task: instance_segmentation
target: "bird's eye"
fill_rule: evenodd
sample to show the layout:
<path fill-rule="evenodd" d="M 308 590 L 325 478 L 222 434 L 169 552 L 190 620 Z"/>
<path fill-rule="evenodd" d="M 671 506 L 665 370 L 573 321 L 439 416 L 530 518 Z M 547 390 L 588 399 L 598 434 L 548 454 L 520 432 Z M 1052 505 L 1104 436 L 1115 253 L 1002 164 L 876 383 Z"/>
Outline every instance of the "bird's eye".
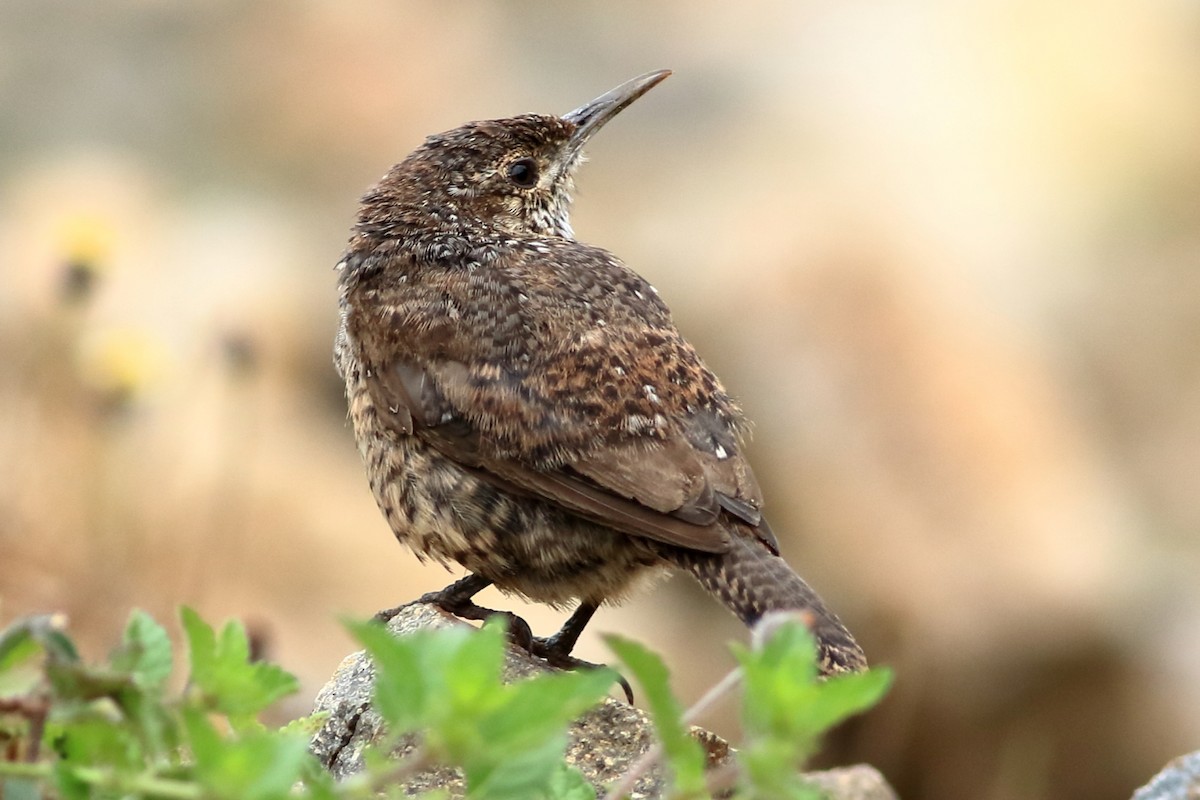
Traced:
<path fill-rule="evenodd" d="M 537 184 L 538 180 L 538 171 L 536 162 L 530 158 L 522 158 L 512 163 L 508 168 L 507 174 L 509 178 L 513 183 L 522 188 L 530 188 Z"/>

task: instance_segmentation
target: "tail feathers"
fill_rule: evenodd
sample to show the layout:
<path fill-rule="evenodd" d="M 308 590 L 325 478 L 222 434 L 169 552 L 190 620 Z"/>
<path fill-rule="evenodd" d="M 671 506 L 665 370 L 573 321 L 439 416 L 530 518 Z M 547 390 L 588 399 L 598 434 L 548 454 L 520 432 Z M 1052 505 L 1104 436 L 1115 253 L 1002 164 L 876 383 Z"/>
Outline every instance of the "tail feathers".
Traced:
<path fill-rule="evenodd" d="M 806 617 L 817 642 L 822 674 L 861 671 L 867 668 L 865 655 L 851 634 L 834 613 L 827 609 L 820 597 L 783 559 L 769 552 L 763 544 L 747 535 L 738 535 L 735 531 L 733 548 L 729 552 L 717 554 L 672 549 L 668 556 L 672 562 L 695 577 L 704 588 L 717 598 L 749 627 L 754 625 L 767 613 L 779 611 L 799 611 Z"/>

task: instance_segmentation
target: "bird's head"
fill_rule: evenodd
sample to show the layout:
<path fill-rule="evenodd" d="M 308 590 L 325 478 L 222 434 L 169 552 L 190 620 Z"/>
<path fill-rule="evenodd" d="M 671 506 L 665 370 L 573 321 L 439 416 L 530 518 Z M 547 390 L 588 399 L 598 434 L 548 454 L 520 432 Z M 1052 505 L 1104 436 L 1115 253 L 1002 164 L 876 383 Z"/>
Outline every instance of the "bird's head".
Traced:
<path fill-rule="evenodd" d="M 574 171 L 583 160 L 583 146 L 604 124 L 671 73 L 667 69 L 635 78 L 562 116 L 528 114 L 510 118 L 472 122 L 452 130 L 431 136 L 402 162 L 396 165 L 364 199 L 358 230 L 365 232 L 394 230 L 397 223 L 418 225 L 425 229 L 443 229 L 464 226 L 479 226 L 511 232 L 572 237 L 569 216 Z"/>

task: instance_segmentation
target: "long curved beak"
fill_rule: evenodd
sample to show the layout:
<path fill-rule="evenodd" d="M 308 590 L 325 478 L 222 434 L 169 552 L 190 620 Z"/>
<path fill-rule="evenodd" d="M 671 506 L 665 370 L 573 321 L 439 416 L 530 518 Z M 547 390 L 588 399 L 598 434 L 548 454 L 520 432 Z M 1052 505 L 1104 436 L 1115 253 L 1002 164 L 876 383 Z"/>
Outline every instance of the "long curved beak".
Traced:
<path fill-rule="evenodd" d="M 564 115 L 562 118 L 577 125 L 568 142 L 568 149 L 573 153 L 579 150 L 587 139 L 621 111 L 671 74 L 671 70 L 657 70 L 632 79 L 611 90 L 578 108 Z"/>

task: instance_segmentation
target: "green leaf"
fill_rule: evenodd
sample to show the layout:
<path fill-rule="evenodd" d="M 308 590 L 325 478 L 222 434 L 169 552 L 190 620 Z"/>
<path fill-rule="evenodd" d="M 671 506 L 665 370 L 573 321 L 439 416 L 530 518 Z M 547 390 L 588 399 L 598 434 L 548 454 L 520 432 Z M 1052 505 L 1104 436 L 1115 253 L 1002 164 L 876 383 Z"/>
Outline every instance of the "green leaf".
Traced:
<path fill-rule="evenodd" d="M 42 680 L 43 674 L 41 662 L 43 651 L 40 645 L 28 630 L 21 628 L 10 628 L 0 635 L 0 697 L 13 697 L 27 694 L 35 689 Z"/>
<path fill-rule="evenodd" d="M 54 693 L 53 720 L 64 727 L 66 740 L 73 736 L 89 736 L 87 725 L 99 720 L 103 726 L 114 727 L 113 740 L 119 739 L 135 759 L 161 757 L 177 744 L 177 733 L 169 711 L 162 703 L 162 685 L 170 671 L 171 645 L 165 631 L 143 612 L 135 612 L 131 617 L 122 642 L 114 651 L 108 663 L 99 665 L 53 658 L 48 659 L 44 669 Z M 76 748 L 86 744 L 77 742 Z"/>
<path fill-rule="evenodd" d="M 144 611 L 136 610 L 131 614 L 124 632 L 122 643 L 109 659 L 113 669 L 130 673 L 137 685 L 150 689 L 156 689 L 162 686 L 171 673 L 173 661 L 171 643 L 167 632 Z"/>
<path fill-rule="evenodd" d="M 595 788 L 590 784 L 579 770 L 561 762 L 559 769 L 552 774 L 549 784 L 549 796 L 557 800 L 596 800 Z"/>
<path fill-rule="evenodd" d="M 274 800 L 288 797 L 294 784 L 309 770 L 310 760 L 306 737 L 265 731 L 248 731 L 231 738 L 222 738 L 200 713 L 192 711 L 188 717 L 188 729 L 195 761 L 195 773 L 199 782 L 212 796 L 234 800 Z"/>
<path fill-rule="evenodd" d="M 488 624 L 479 630 L 463 626 L 396 636 L 379 623 L 351 624 L 350 629 L 372 657 L 376 671 L 375 698 L 377 710 L 395 731 L 400 732 L 432 727 L 431 742 L 469 748 L 477 736 L 473 722 L 501 701 L 500 676 L 505 644 L 503 628 Z"/>
<path fill-rule="evenodd" d="M 49 614 L 26 617 L 15 622 L 0 633 L 0 696 L 17 696 L 30 692 L 40 683 L 43 672 L 42 655 L 48 664 L 76 664 L 80 660 L 72 640 L 64 633 L 65 618 L 61 615 Z"/>
<path fill-rule="evenodd" d="M 49 660 L 45 667 L 46 674 L 50 681 L 59 704 L 63 705 L 72 701 L 82 703 L 105 699 L 115 702 L 121 694 L 135 688 L 132 677 L 128 674 L 115 672 L 104 665 L 99 665 L 80 663 L 61 663 Z"/>
<path fill-rule="evenodd" d="M 504 626 L 489 621 L 481 630 L 459 627 L 396 636 L 379 624 L 347 624 L 372 657 L 376 669 L 375 706 L 394 732 L 423 731 L 423 747 L 430 758 L 462 766 L 470 797 L 503 800 L 548 796 L 549 786 L 562 769 L 568 723 L 603 697 L 616 678 L 609 670 L 588 670 L 575 673 L 539 675 L 512 685 L 502 684 L 502 669 L 507 642 Z"/>
<path fill-rule="evenodd" d="M 344 791 L 345 786 L 340 786 L 323 764 L 314 757 L 309 757 L 302 763 L 299 779 L 307 792 L 308 800 L 336 800 L 336 798 L 354 798 L 354 791 Z M 306 741 L 312 738 L 306 735 L 303 737 Z"/>
<path fill-rule="evenodd" d="M 733 650 L 742 667 L 744 676 L 744 696 L 743 719 L 747 732 L 782 736 L 804 741 L 807 749 L 811 749 L 819 735 L 851 715 L 862 711 L 878 702 L 890 684 L 891 671 L 877 668 L 868 672 L 838 675 L 822 680 L 818 679 L 816 647 L 810 631 L 799 622 L 781 627 L 757 652 L 738 646 Z"/>
<path fill-rule="evenodd" d="M 298 690 L 298 681 L 294 676 L 274 664 L 250 661 L 250 646 L 244 627 L 236 621 L 226 622 L 219 635 L 190 608 L 181 609 L 181 618 L 189 646 L 192 684 L 205 707 L 227 714 L 236 727 L 251 725 L 258 713 L 280 698 Z"/>
<path fill-rule="evenodd" d="M 823 733 L 849 717 L 869 709 L 881 700 L 891 685 L 893 675 L 890 669 L 878 667 L 865 672 L 836 675 L 829 678 L 820 686 L 816 696 L 806 715 L 809 725 L 819 733 Z"/>
<path fill-rule="evenodd" d="M 485 739 L 518 751 L 531 747 L 565 730 L 568 724 L 600 701 L 616 681 L 616 673 L 608 669 L 587 669 L 574 672 L 540 674 L 503 688 L 504 705 L 480 720 L 480 732 Z"/>
<path fill-rule="evenodd" d="M 62 765 L 71 768 L 92 768 L 100 765 L 118 772 L 138 772 L 144 767 L 143 752 L 137 739 L 127 727 L 107 717 L 102 710 L 98 709 L 81 709 L 75 716 L 62 726 L 56 745 Z"/>
<path fill-rule="evenodd" d="M 561 733 L 536 743 L 527 743 L 524 748 L 509 750 L 503 758 L 483 749 L 467 754 L 461 759 L 468 790 L 467 798 L 486 798 L 490 800 L 524 800 L 545 795 L 553 775 L 562 764 L 566 743 L 565 733 Z"/>
<path fill-rule="evenodd" d="M 565 765 L 566 731 L 570 722 L 601 700 L 616 680 L 612 670 L 600 669 L 565 673 L 541 674 L 497 689 L 502 701 L 479 718 L 476 725 L 483 747 L 455 754 L 463 765 L 469 789 L 474 796 L 517 800 L 550 792 L 551 787 Z"/>
<path fill-rule="evenodd" d="M 683 708 L 669 688 L 669 673 L 661 658 L 637 642 L 615 635 L 607 635 L 604 640 L 639 682 L 649 705 L 649 712 L 662 744 L 667 763 L 673 773 L 675 797 L 708 797 L 705 775 L 705 758 L 701 746 L 690 734 L 682 720 Z"/>
<path fill-rule="evenodd" d="M 54 785 L 59 795 L 65 800 L 92 800 L 92 789 L 87 783 L 76 776 L 74 767 L 60 760 L 54 766 Z"/>
<path fill-rule="evenodd" d="M 814 790 L 803 782 L 799 770 L 804 761 L 815 749 L 820 735 L 850 715 L 866 709 L 878 701 L 890 683 L 892 673 L 881 668 L 864 673 L 837 675 L 824 680 L 818 678 L 816 645 L 811 634 L 803 624 L 796 623 L 780 627 L 757 651 L 738 646 L 733 650 L 741 665 L 744 685 L 743 723 L 746 739 L 739 756 L 743 769 L 742 791 L 747 798 L 815 798 Z"/>
<path fill-rule="evenodd" d="M 484 706 L 498 702 L 497 688 L 501 686 L 501 674 L 507 645 L 505 621 L 501 618 L 495 617 L 478 630 L 460 628 L 461 634 L 450 637 L 437 637 L 436 644 L 421 653 L 425 656 L 424 668 L 438 670 L 437 674 L 442 675 L 451 694 L 454 707 L 476 713 L 482 711 Z"/>
<path fill-rule="evenodd" d="M 738 796 L 744 800 L 819 800 L 822 795 L 805 780 L 800 770 L 802 765 L 797 759 L 796 743 L 785 739 L 768 737 L 748 740 L 738 755 L 738 760 L 742 768 L 741 791 Z"/>
<path fill-rule="evenodd" d="M 180 618 L 188 643 L 191 674 L 193 681 L 200 675 L 207 676 L 216 670 L 216 638 L 214 630 L 192 608 L 184 606 L 180 610 Z"/>
<path fill-rule="evenodd" d="M 49 658 L 69 662 L 79 661 L 78 653 L 71 639 L 65 633 L 65 617 L 60 614 L 46 614 L 26 617 L 16 621 L 0 635 L 0 667 L 5 663 L 11 648 L 20 647 L 25 639 L 32 638 L 45 652 Z"/>
<path fill-rule="evenodd" d="M 424 724 L 426 701 L 432 693 L 428 690 L 427 681 L 434 676 L 425 673 L 422 667 L 419 649 L 422 639 L 396 637 L 383 625 L 377 622 L 358 622 L 346 621 L 346 627 L 371 656 L 375 667 L 374 708 L 396 734 L 412 731 Z"/>
<path fill-rule="evenodd" d="M 293 719 L 278 729 L 282 732 L 289 734 L 294 733 L 310 738 L 321 730 L 331 715 L 329 711 L 322 711 Z"/>
<path fill-rule="evenodd" d="M 205 713 L 197 709 L 185 708 L 182 712 L 182 718 L 187 737 L 187 741 L 193 756 L 197 761 L 212 762 L 218 758 L 221 747 L 221 736 L 209 720 Z"/>
<path fill-rule="evenodd" d="M 18 622 L 0 632 L 0 672 L 17 664 L 23 663 L 33 656 L 41 652 L 37 642 L 26 624 Z"/>

